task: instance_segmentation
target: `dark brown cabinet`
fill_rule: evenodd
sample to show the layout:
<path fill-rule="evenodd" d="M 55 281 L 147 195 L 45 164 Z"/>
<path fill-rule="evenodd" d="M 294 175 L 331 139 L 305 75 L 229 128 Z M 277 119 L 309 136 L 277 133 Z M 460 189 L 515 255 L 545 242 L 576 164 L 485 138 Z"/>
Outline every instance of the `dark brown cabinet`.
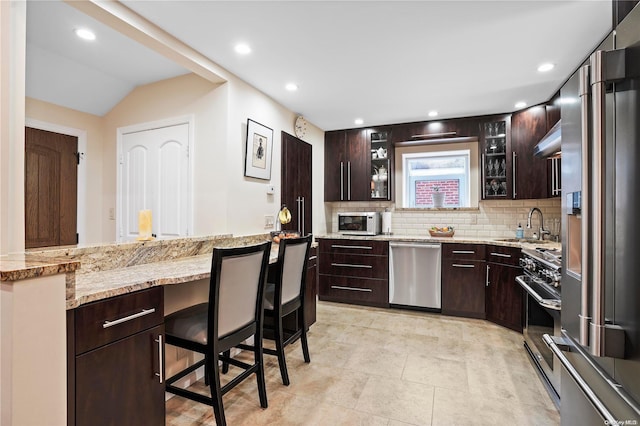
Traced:
<path fill-rule="evenodd" d="M 485 246 L 478 244 L 442 244 L 442 275 L 441 279 L 442 295 L 442 314 L 474 318 L 485 318 Z"/>
<path fill-rule="evenodd" d="M 306 286 L 305 291 L 305 325 L 307 329 L 316 322 L 316 313 L 318 290 L 318 248 L 313 246 L 310 250 L 309 257 L 307 264 Z"/>
<path fill-rule="evenodd" d="M 370 173 L 371 181 L 370 186 L 371 190 L 370 197 L 371 200 L 393 200 L 394 154 L 393 146 L 391 143 L 391 128 L 381 128 L 379 129 L 371 129 L 368 131 L 370 147 L 370 155 L 371 159 Z"/>
<path fill-rule="evenodd" d="M 325 201 L 366 201 L 370 199 L 370 185 L 369 162 L 370 153 L 367 129 L 353 129 L 325 132 Z"/>
<path fill-rule="evenodd" d="M 282 132 L 282 160 L 281 183 L 281 203 L 287 206 L 291 213 L 292 219 L 290 223 L 281 225 L 283 230 L 295 230 L 304 235 L 312 232 L 312 146 L 305 142 L 285 132 Z"/>
<path fill-rule="evenodd" d="M 388 307 L 388 241 L 378 241 L 342 239 L 320 239 L 319 244 L 319 299 L 329 301 L 384 307 Z"/>
<path fill-rule="evenodd" d="M 83 305 L 76 309 L 73 316 L 74 325 L 70 338 L 72 350 L 70 364 L 74 371 L 69 376 L 74 378 L 74 383 L 68 387 L 75 389 L 74 404 L 75 425 L 165 425 L 164 351 L 163 290 L 158 287 Z"/>
<path fill-rule="evenodd" d="M 481 178 L 481 189 L 482 199 L 503 199 L 512 197 L 513 185 L 514 181 L 512 171 L 515 158 L 511 151 L 511 124 L 510 115 L 499 117 L 492 117 L 484 121 L 480 124 L 481 134 L 480 140 Z"/>
<path fill-rule="evenodd" d="M 549 197 L 547 159 L 535 157 L 533 153 L 535 146 L 547 132 L 547 109 L 545 105 L 538 105 L 512 114 L 511 140 L 514 182 L 512 199 L 540 199 Z"/>
<path fill-rule="evenodd" d="M 524 316 L 523 305 L 523 293 L 522 289 L 515 280 L 516 276 L 522 274 L 522 270 L 518 265 L 520 254 L 520 249 L 516 248 L 486 245 L 486 294 L 486 319 L 495 323 L 522 333 Z"/>

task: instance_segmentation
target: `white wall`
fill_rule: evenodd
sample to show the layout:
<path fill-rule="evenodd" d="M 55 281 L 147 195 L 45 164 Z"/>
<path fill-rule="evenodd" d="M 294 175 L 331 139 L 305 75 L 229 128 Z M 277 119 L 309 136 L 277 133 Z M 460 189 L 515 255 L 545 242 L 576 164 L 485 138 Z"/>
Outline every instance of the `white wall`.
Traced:
<path fill-rule="evenodd" d="M 102 118 L 33 99 L 27 99 L 27 117 L 45 122 L 86 130 L 88 142 L 86 156 L 90 171 L 87 183 L 87 198 L 86 202 L 88 222 L 87 243 L 116 241 L 116 221 L 109 219 L 109 209 L 116 209 L 117 189 L 117 128 L 183 116 L 194 116 L 194 147 L 191 160 L 193 168 L 193 235 L 227 234 L 246 235 L 268 232 L 264 225 L 264 215 L 274 216 L 279 208 L 281 189 L 281 130 L 293 134 L 293 125 L 296 115 L 267 96 L 235 77 L 225 84 L 214 84 L 194 74 L 187 74 L 136 88 Z M 272 128 L 274 132 L 271 181 L 244 177 L 244 161 L 246 137 L 246 124 L 248 118 Z M 325 225 L 323 194 L 323 169 L 324 131 L 310 124 L 305 140 L 313 145 L 313 233 L 324 233 Z M 275 186 L 275 195 L 267 195 L 268 186 Z"/>

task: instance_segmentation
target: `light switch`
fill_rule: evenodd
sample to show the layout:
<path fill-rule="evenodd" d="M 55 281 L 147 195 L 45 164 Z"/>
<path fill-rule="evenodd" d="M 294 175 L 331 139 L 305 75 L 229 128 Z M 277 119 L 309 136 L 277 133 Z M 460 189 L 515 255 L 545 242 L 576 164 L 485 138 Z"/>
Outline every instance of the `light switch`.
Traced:
<path fill-rule="evenodd" d="M 265 215 L 264 218 L 264 227 L 268 229 L 269 228 L 273 228 L 275 221 L 274 217 L 270 215 Z"/>
<path fill-rule="evenodd" d="M 273 185 L 269 185 L 271 186 L 268 186 L 267 193 L 269 195 L 274 195 L 275 191 L 275 187 Z"/>

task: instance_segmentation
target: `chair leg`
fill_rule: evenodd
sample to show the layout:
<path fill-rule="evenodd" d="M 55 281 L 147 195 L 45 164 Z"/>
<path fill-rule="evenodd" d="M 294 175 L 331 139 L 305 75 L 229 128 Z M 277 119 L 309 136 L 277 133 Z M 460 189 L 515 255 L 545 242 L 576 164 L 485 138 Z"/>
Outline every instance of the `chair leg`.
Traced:
<path fill-rule="evenodd" d="M 228 372 L 229 368 L 229 363 L 224 361 L 222 363 L 222 373 L 225 374 Z M 226 357 L 230 357 L 230 350 L 226 350 L 228 351 L 224 351 L 223 354 Z"/>
<path fill-rule="evenodd" d="M 209 374 L 209 370 L 210 370 L 209 366 L 209 362 L 210 361 L 206 360 L 204 366 L 204 376 L 205 386 L 209 386 L 210 385 Z M 206 355 L 205 356 L 206 358 Z"/>
<path fill-rule="evenodd" d="M 208 380 L 210 384 L 210 389 L 215 420 L 217 426 L 226 426 L 226 421 L 224 411 L 220 381 L 220 373 L 218 367 L 218 357 L 217 354 L 209 359 L 211 360 L 208 370 L 209 375 Z"/>
<path fill-rule="evenodd" d="M 256 377 L 261 408 L 267 408 L 268 404 L 266 390 L 264 367 L 264 362 L 262 344 L 262 338 L 260 337 L 254 347 L 254 363 L 258 365 L 258 369 L 256 371 Z"/>
<path fill-rule="evenodd" d="M 284 339 L 282 325 L 282 317 L 278 316 L 275 327 L 275 340 L 278 362 L 281 374 L 283 384 L 288 387 L 290 383 L 285 358 L 284 345 L 283 343 Z"/>
<path fill-rule="evenodd" d="M 310 363 L 310 358 L 308 346 L 307 335 L 307 329 L 305 325 L 305 320 L 304 299 L 302 305 L 297 314 L 298 318 L 298 326 L 301 331 L 301 342 L 305 363 Z"/>

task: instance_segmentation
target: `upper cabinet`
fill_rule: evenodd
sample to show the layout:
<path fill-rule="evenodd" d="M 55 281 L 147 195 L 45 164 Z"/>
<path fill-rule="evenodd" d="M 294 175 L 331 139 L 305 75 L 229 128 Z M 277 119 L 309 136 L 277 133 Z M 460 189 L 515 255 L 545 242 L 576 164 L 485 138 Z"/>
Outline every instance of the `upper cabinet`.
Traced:
<path fill-rule="evenodd" d="M 547 159 L 534 157 L 533 150 L 537 144 L 547 132 L 547 110 L 545 105 L 539 105 L 516 112 L 512 116 L 512 125 L 511 138 L 513 169 L 514 178 L 513 199 L 534 199 L 547 198 L 549 194 L 547 168 Z"/>
<path fill-rule="evenodd" d="M 392 181 L 394 166 L 394 150 L 391 141 L 391 133 L 390 128 L 386 128 L 370 129 L 368 132 L 370 147 L 370 155 L 371 159 L 370 166 L 370 187 L 371 191 L 370 196 L 371 200 L 392 200 Z"/>
<path fill-rule="evenodd" d="M 493 117 L 485 121 L 480 124 L 481 134 L 480 138 L 482 199 L 499 199 L 510 198 L 512 194 L 514 179 L 512 173 L 512 158 L 515 159 L 511 154 L 511 125 L 509 115 L 500 117 Z"/>
<path fill-rule="evenodd" d="M 325 132 L 325 201 L 365 201 L 370 199 L 370 151 L 367 129 L 353 129 Z"/>

